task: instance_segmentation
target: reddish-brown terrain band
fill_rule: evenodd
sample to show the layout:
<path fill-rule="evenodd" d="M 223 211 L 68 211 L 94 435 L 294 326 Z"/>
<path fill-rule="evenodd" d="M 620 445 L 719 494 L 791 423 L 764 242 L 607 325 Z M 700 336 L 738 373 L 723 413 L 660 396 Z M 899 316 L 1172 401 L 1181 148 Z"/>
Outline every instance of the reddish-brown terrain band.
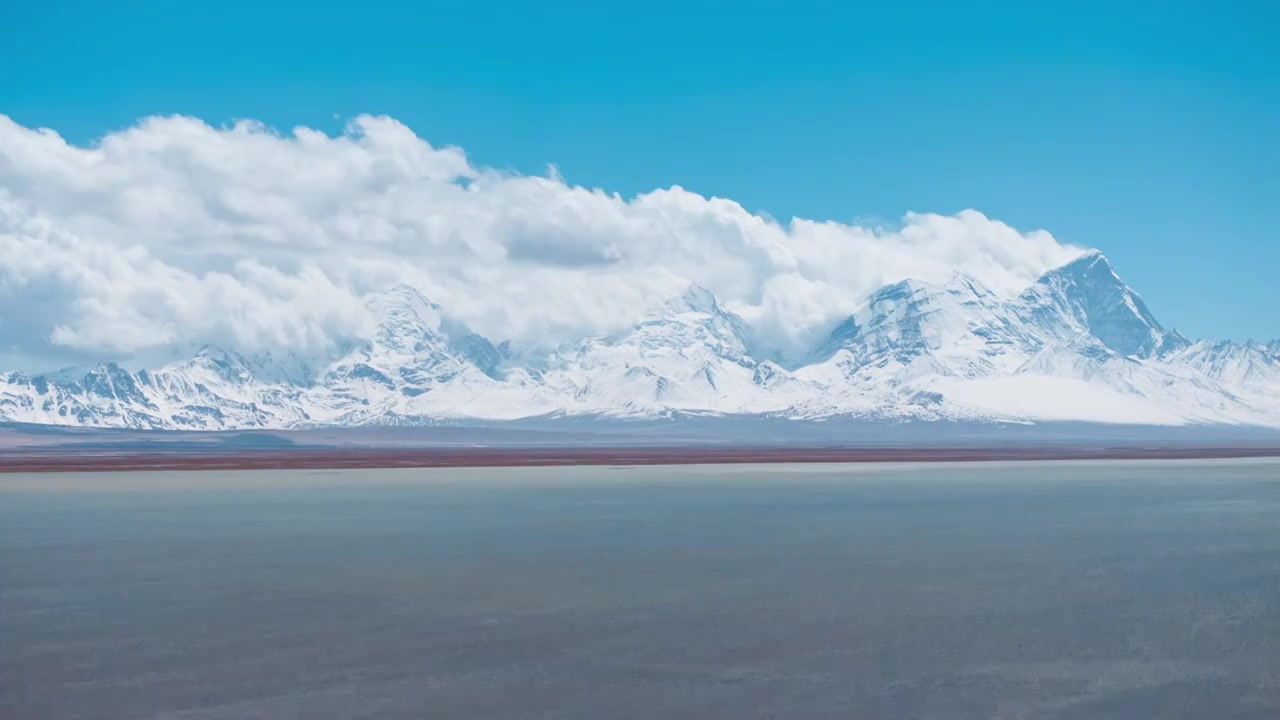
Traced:
<path fill-rule="evenodd" d="M 54 472 L 171 470 L 490 467 L 594 465 L 655 465 L 764 463 L 927 462 L 1065 460 L 1194 459 L 1280 457 L 1280 447 L 1223 447 L 1105 448 L 1090 447 L 916 448 L 621 448 L 524 449 L 508 448 L 480 449 L 337 449 L 245 450 L 234 452 L 122 452 L 50 451 L 35 452 L 13 451 L 0 453 L 0 472 Z"/>

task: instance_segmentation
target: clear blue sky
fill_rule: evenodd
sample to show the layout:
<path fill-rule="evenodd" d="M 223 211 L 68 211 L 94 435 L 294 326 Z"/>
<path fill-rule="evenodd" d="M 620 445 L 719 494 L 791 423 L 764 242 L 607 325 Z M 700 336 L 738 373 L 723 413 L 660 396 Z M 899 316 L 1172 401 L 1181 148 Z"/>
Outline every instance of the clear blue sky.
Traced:
<path fill-rule="evenodd" d="M 213 123 L 249 116 L 283 128 L 301 124 L 333 130 L 358 112 L 391 114 L 435 144 L 461 144 L 478 163 L 540 173 L 553 161 L 569 181 L 630 194 L 672 184 L 733 199 L 781 218 L 894 219 L 909 210 L 945 212 L 973 207 L 1025 230 L 1043 226 L 1063 240 L 1101 248 L 1165 322 L 1196 336 L 1280 338 L 1280 2 L 1119 2 L 647 3 L 218 2 L 19 2 L 8 4 L 0 31 L 0 110 L 26 126 L 50 126 L 74 142 L 85 142 L 155 112 L 193 114 Z"/>

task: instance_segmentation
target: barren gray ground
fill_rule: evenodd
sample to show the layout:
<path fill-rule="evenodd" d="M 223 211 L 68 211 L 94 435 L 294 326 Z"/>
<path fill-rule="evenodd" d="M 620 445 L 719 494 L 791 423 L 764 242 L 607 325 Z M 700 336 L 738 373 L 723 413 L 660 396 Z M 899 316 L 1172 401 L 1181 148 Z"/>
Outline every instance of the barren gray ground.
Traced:
<path fill-rule="evenodd" d="M 1280 463 L 1263 461 L 898 466 L 557 468 L 488 470 L 289 472 L 0 477 L 0 717 L 10 720 L 77 718 L 1145 718 L 1280 718 Z"/>

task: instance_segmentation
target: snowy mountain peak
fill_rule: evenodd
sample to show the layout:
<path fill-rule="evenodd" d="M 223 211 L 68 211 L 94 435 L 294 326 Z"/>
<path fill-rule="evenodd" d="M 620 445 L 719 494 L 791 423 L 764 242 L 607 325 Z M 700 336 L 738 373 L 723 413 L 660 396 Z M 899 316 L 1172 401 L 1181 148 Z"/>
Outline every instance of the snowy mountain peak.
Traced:
<path fill-rule="evenodd" d="M 433 343 L 441 328 L 443 319 L 439 306 L 431 302 L 415 289 L 407 285 L 399 285 L 382 295 L 374 297 L 369 304 L 376 318 L 377 326 L 375 340 L 378 344 L 410 353 L 423 349 L 424 345 Z"/>
<path fill-rule="evenodd" d="M 227 359 L 231 357 L 231 353 L 211 344 L 207 344 L 200 345 L 193 355 L 193 358 L 200 359 Z"/>
<path fill-rule="evenodd" d="M 1103 291 L 1123 291 L 1128 289 L 1104 254 L 1096 250 L 1091 250 L 1069 262 L 1046 272 L 1038 280 L 1036 285 L 1048 284 L 1064 287 L 1076 287 L 1082 290 Z"/>
<path fill-rule="evenodd" d="M 1010 371 L 1021 358 L 1018 352 L 1033 352 L 1043 341 L 1018 321 L 1016 307 L 1005 302 L 977 279 L 958 273 L 942 285 L 908 279 L 882 288 L 845 320 L 836 325 L 814 355 L 819 362 L 840 356 L 836 361 L 870 383 L 869 368 L 903 368 L 908 377 L 926 373 L 965 377 L 983 375 L 1003 368 Z"/>
<path fill-rule="evenodd" d="M 384 320 L 404 319 L 439 326 L 440 314 L 440 306 L 427 299 L 414 287 L 401 283 L 381 295 L 373 297 L 370 308 Z"/>
<path fill-rule="evenodd" d="M 865 304 L 869 307 L 874 307 L 883 303 L 902 300 L 918 295 L 925 295 L 936 294 L 941 290 L 941 286 L 914 278 L 908 278 L 903 280 L 886 285 L 877 290 L 870 296 Z"/>
<path fill-rule="evenodd" d="M 1174 352 L 1190 343 L 1177 332 L 1167 332 L 1150 311 L 1140 296 L 1122 281 L 1102 252 L 1091 251 L 1072 261 L 1041 276 L 1020 298 L 1027 307 L 1029 319 L 1055 337 L 1069 338 L 1082 333 L 1094 336 L 1108 348 L 1122 355 L 1146 358 Z"/>
<path fill-rule="evenodd" d="M 211 374 L 227 382 L 243 382 L 249 380 L 254 376 L 247 361 L 241 356 L 211 345 L 206 344 L 199 349 L 191 359 L 167 366 L 170 369 L 188 368 L 199 369 Z"/>
<path fill-rule="evenodd" d="M 0 421 L 143 428 L 214 429 L 328 425 L 433 423 L 452 418 L 503 419 L 574 415 L 670 417 L 675 413 L 769 414 L 802 419 L 836 416 L 981 420 L 1066 420 L 1147 423 L 1229 423 L 1280 426 L 1280 343 L 1191 342 L 1177 332 L 1164 329 L 1101 253 L 1091 252 L 1045 274 L 1018 297 L 1002 297 L 973 277 L 957 274 L 940 284 L 910 279 L 881 287 L 840 320 L 801 364 L 783 367 L 753 351 L 751 326 L 721 304 L 710 290 L 694 284 L 619 334 L 513 351 L 507 342 L 496 346 L 410 286 L 400 285 L 368 301 L 375 329 L 368 339 L 305 358 L 291 352 L 238 354 L 213 346 L 185 349 L 157 370 L 133 372 L 113 363 L 41 375 L 0 372 Z"/>
<path fill-rule="evenodd" d="M 956 297 L 964 296 L 983 301 L 996 299 L 996 293 L 972 275 L 956 271 L 944 286 L 948 293 Z"/>
<path fill-rule="evenodd" d="M 381 295 L 381 299 L 387 302 L 402 304 L 422 304 L 435 308 L 439 307 L 430 301 L 415 287 L 407 283 L 398 283 L 387 290 Z"/>
<path fill-rule="evenodd" d="M 1111 267 L 1111 264 L 1102 251 L 1096 248 L 1087 248 L 1076 258 L 1064 265 L 1069 265 L 1075 263 L 1089 262 L 1090 263 L 1100 261 Z"/>
<path fill-rule="evenodd" d="M 909 278 L 884 286 L 872 294 L 863 305 L 873 314 L 896 309 L 902 301 L 912 303 L 924 310 L 937 309 L 939 304 L 946 305 L 952 301 L 945 298 L 957 299 L 961 302 L 996 298 L 995 293 L 973 276 L 956 271 L 945 283 L 938 284 L 914 278 Z"/>
<path fill-rule="evenodd" d="M 699 285 L 692 285 L 679 295 L 668 300 L 658 311 L 647 316 L 627 334 L 616 340 L 622 344 L 631 344 L 641 347 L 683 353 L 709 351 L 720 356 L 737 358 L 747 354 L 747 326 L 741 317 L 725 309 L 711 291 Z"/>
<path fill-rule="evenodd" d="M 688 286 L 681 294 L 666 301 L 663 306 L 663 312 L 668 313 L 692 312 L 708 314 L 720 314 L 722 310 L 717 298 L 711 290 L 695 283 Z"/>
<path fill-rule="evenodd" d="M 1280 392 L 1280 355 L 1272 352 L 1269 346 L 1253 341 L 1239 344 L 1228 341 L 1201 341 L 1187 346 L 1169 357 L 1170 362 L 1192 368 L 1212 379 L 1239 386 L 1260 386 L 1273 387 Z"/>

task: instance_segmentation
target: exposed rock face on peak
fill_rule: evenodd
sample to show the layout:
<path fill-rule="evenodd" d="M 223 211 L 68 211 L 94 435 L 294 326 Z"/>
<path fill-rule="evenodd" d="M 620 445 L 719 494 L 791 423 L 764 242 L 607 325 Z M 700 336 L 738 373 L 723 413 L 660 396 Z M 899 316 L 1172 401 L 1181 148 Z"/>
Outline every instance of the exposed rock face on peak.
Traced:
<path fill-rule="evenodd" d="M 1122 355 L 1147 358 L 1174 352 L 1191 344 L 1178 333 L 1166 331 L 1148 309 L 1141 297 L 1124 283 L 1101 253 L 1094 251 L 1044 275 L 1021 296 L 1030 321 L 1061 338 L 1069 338 L 1083 333 L 1092 335 L 1110 349 Z"/>
<path fill-rule="evenodd" d="M 514 348 L 479 335 L 410 286 L 399 286 L 368 301 L 376 322 L 369 340 L 338 349 L 330 357 L 304 357 L 290 352 L 243 355 L 206 345 L 155 370 L 130 371 L 114 363 L 41 375 L 0 373 L 0 421 L 142 428 L 203 429 L 425 423 L 456 418 L 500 420 L 551 415 L 667 416 L 675 412 L 778 415 L 792 417 L 946 418 L 972 420 L 1066 420 L 1159 424 L 1226 423 L 1280 426 L 1280 343 L 1193 342 L 1161 324 L 1100 253 L 1092 252 L 1047 273 L 1016 297 L 1003 297 L 973 278 L 958 274 L 941 284 L 905 280 L 880 288 L 831 329 L 801 362 L 788 366 L 764 358 L 752 349 L 752 327 L 705 288 L 692 285 L 621 333 L 545 347 Z"/>

